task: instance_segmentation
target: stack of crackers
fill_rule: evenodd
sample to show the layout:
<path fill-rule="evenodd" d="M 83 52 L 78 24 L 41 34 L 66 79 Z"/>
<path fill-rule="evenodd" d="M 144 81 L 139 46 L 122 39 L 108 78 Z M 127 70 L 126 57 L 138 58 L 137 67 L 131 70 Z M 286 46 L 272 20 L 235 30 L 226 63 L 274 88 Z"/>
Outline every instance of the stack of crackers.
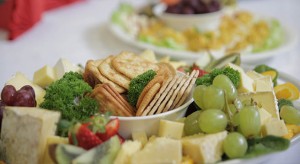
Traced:
<path fill-rule="evenodd" d="M 180 106 L 183 104 L 190 94 L 197 78 L 199 73 L 198 71 L 194 71 L 189 75 L 178 73 L 176 71 L 169 63 L 156 63 L 145 59 L 133 53 L 127 52 L 122 52 L 117 55 L 111 55 L 104 59 L 92 60 L 87 61 L 84 74 L 84 80 L 90 84 L 94 88 L 91 97 L 95 98 L 99 103 L 101 112 L 109 111 L 116 116 L 144 116 L 157 114 L 171 110 Z M 130 81 L 134 78 L 148 70 L 152 70 L 156 72 L 156 76 L 147 84 L 139 96 L 136 106 L 132 106 L 127 102 L 126 94 L 129 88 Z"/>

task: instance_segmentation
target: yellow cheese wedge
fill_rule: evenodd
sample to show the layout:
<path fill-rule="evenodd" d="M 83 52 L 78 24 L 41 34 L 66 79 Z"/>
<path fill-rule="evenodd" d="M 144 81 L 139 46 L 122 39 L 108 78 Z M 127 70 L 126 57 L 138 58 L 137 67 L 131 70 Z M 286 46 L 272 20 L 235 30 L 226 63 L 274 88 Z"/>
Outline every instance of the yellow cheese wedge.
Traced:
<path fill-rule="evenodd" d="M 52 83 L 57 79 L 56 76 L 55 70 L 51 67 L 47 65 L 45 65 L 45 66 L 35 72 L 33 78 L 33 82 L 38 85 L 44 88 L 51 84 Z"/>
<path fill-rule="evenodd" d="M 251 100 L 251 99 L 257 103 L 257 104 L 263 108 L 272 115 L 273 118 L 275 118 L 279 119 L 279 112 L 277 104 L 277 100 L 275 96 L 274 92 L 269 91 L 267 92 L 255 92 L 240 94 L 239 97 L 241 101 L 247 100 Z"/>
<path fill-rule="evenodd" d="M 58 122 L 60 117 L 60 113 L 52 111 L 37 108 L 29 107 L 9 107 L 7 106 L 4 110 L 2 123 L 1 138 L 1 143 L 0 154 L 5 155 L 5 160 L 9 163 L 18 164 L 22 164 L 26 163 L 35 164 L 43 163 L 43 156 L 44 156 L 47 139 L 50 136 L 55 136 L 56 126 Z"/>
<path fill-rule="evenodd" d="M 156 56 L 152 50 L 147 50 L 143 51 L 140 55 L 141 58 L 142 56 L 142 58 L 151 62 L 152 62 L 156 63 L 157 61 Z"/>
<path fill-rule="evenodd" d="M 270 135 L 280 136 L 280 137 L 285 135 L 288 134 L 288 130 L 283 120 L 281 120 L 274 118 L 272 118 L 268 120 L 265 124 L 262 129 L 262 132 L 263 136 Z"/>
<path fill-rule="evenodd" d="M 142 144 L 142 148 L 148 141 L 147 135 L 145 131 L 136 131 L 132 133 L 132 138 L 134 141 L 138 141 Z"/>
<path fill-rule="evenodd" d="M 257 92 L 272 91 L 273 91 L 273 84 L 272 80 L 270 76 L 264 76 L 264 77 L 256 79 L 257 80 L 254 80 L 255 91 Z"/>
<path fill-rule="evenodd" d="M 262 126 L 266 125 L 265 124 L 268 120 L 268 119 L 272 118 L 272 115 L 263 108 L 260 108 L 258 109 L 260 116 L 261 127 Z"/>
<path fill-rule="evenodd" d="M 184 123 L 172 121 L 166 120 L 160 120 L 160 123 L 158 135 L 160 137 L 167 137 L 175 139 L 181 139 L 183 135 L 183 133 Z"/>
<path fill-rule="evenodd" d="M 61 60 L 60 58 L 56 64 L 55 63 L 54 69 L 56 73 L 56 77 L 59 79 L 63 77 L 64 74 L 71 71 L 75 72 L 79 72 L 81 71 L 80 67 L 77 67 L 79 66 L 73 64 L 69 61 L 67 59 L 61 58 Z"/>
<path fill-rule="evenodd" d="M 46 91 L 42 88 L 39 85 L 35 84 L 26 77 L 23 73 L 19 72 L 17 72 L 10 80 L 6 82 L 6 85 L 12 85 L 18 90 L 25 85 L 28 85 L 32 86 L 35 92 L 35 93 L 37 104 L 38 105 L 42 102 L 44 101 L 44 96 L 46 93 Z"/>
<path fill-rule="evenodd" d="M 253 92 L 254 90 L 254 83 L 253 79 L 248 76 L 241 67 L 238 66 L 234 64 L 230 63 L 229 62 L 226 66 L 231 68 L 239 72 L 240 74 L 241 80 L 240 78 L 240 83 L 238 88 L 238 92 L 241 93 Z"/>
<path fill-rule="evenodd" d="M 147 143 L 142 150 L 137 152 L 132 156 L 131 163 L 134 164 L 151 164 L 158 163 L 162 164 L 169 163 L 180 163 L 182 160 L 182 146 L 180 140 L 176 140 L 168 138 L 161 137 L 157 137 L 152 141 Z"/>
<path fill-rule="evenodd" d="M 216 162 L 221 160 L 221 157 L 223 153 L 223 142 L 227 135 L 227 131 L 222 131 L 224 132 L 214 133 L 216 134 L 199 135 L 199 137 L 195 137 L 185 138 L 185 137 L 181 140 L 182 142 L 183 150 L 183 154 L 188 156 L 192 158 L 193 159 L 195 163 L 199 164 L 208 163 L 216 163 Z"/>

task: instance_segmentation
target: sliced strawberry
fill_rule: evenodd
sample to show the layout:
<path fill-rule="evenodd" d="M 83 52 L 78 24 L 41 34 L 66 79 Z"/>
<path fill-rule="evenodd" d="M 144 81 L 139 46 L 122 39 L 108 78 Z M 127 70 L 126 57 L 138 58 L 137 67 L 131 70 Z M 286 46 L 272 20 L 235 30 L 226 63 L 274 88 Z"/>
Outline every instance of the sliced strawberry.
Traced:
<path fill-rule="evenodd" d="M 208 73 L 209 72 L 207 72 L 199 67 L 198 65 L 194 64 L 192 66 L 192 70 L 198 70 L 199 72 L 199 73 L 198 77 L 202 77 L 204 75 Z"/>
<path fill-rule="evenodd" d="M 103 141 L 106 141 L 107 140 L 113 136 L 117 134 L 120 124 L 119 119 L 117 118 L 113 119 L 112 119 L 106 124 L 105 128 L 105 132 L 101 133 L 99 132 L 95 134 Z"/>
<path fill-rule="evenodd" d="M 99 138 L 88 128 L 89 124 L 83 124 L 77 123 L 72 130 L 69 136 L 69 142 L 74 145 L 76 145 L 85 149 L 88 150 L 102 143 L 102 140 Z"/>
<path fill-rule="evenodd" d="M 118 136 L 121 143 L 121 144 L 125 142 L 125 140 L 119 133 L 115 134 Z"/>

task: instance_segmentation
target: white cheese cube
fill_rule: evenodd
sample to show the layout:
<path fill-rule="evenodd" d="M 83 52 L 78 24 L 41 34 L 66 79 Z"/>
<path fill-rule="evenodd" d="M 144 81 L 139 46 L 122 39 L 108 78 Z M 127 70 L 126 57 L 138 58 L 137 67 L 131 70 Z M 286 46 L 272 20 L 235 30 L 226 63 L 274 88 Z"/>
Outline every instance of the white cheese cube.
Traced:
<path fill-rule="evenodd" d="M 247 75 L 254 80 L 261 78 L 262 78 L 265 76 L 261 74 L 256 72 L 256 71 L 251 70 L 245 73 L 247 74 Z"/>
<path fill-rule="evenodd" d="M 230 63 L 228 63 L 227 66 L 239 72 L 240 74 L 240 78 L 241 76 L 239 87 L 237 88 L 239 93 L 243 93 L 252 92 L 254 91 L 254 83 L 253 79 L 252 79 L 246 74 L 242 68 L 234 64 Z"/>
<path fill-rule="evenodd" d="M 76 72 L 80 72 L 80 67 L 73 64 L 69 61 L 66 59 L 61 58 L 61 60 L 60 58 L 56 64 L 55 64 L 54 68 L 56 72 L 56 76 L 58 79 L 62 78 L 64 74 L 71 71 Z"/>
<path fill-rule="evenodd" d="M 29 85 L 32 86 L 35 92 L 35 93 L 37 104 L 38 105 L 42 102 L 44 101 L 44 96 L 46 93 L 46 91 L 42 88 L 36 84 L 35 84 L 31 81 L 23 74 L 19 72 L 17 72 L 10 80 L 6 82 L 6 85 L 12 85 L 18 90 L 25 85 Z"/>
<path fill-rule="evenodd" d="M 185 137 L 181 140 L 182 142 L 183 150 L 183 154 L 188 156 L 192 158 L 193 159 L 195 163 L 199 164 L 208 163 L 216 163 L 216 162 L 221 160 L 221 157 L 223 153 L 223 142 L 227 135 L 227 131 L 222 131 L 224 132 L 214 133 L 216 134 L 199 135 L 199 137 L 191 137 L 185 138 Z"/>
<path fill-rule="evenodd" d="M 142 146 L 143 146 L 148 142 L 148 138 L 146 132 L 144 131 L 134 131 L 132 134 L 132 138 L 134 141 L 138 141 L 141 142 Z"/>
<path fill-rule="evenodd" d="M 274 118 L 270 118 L 272 119 L 268 119 L 268 120 L 263 127 L 262 132 L 262 133 L 264 136 L 268 135 L 283 136 L 287 134 L 288 132 L 288 130 L 283 120 L 281 120 Z"/>
<path fill-rule="evenodd" d="M 56 74 L 54 68 L 51 67 L 47 65 L 45 65 L 45 66 L 35 72 L 33 78 L 33 82 L 40 86 L 44 88 L 48 86 L 52 83 L 57 79 L 56 76 Z"/>
<path fill-rule="evenodd" d="M 261 127 L 262 126 L 266 125 L 265 124 L 268 120 L 268 119 L 272 118 L 272 115 L 263 108 L 260 108 L 258 109 L 260 116 Z"/>
<path fill-rule="evenodd" d="M 56 127 L 60 117 L 60 113 L 42 109 L 29 107 L 6 107 L 4 110 L 2 123 L 1 138 L 2 146 L 1 144 L 0 154 L 3 154 L 5 156 L 5 160 L 9 163 L 18 164 L 22 164 L 27 163 L 34 164 L 43 163 L 43 157 L 45 152 L 47 137 L 55 135 Z"/>
<path fill-rule="evenodd" d="M 277 100 L 275 95 L 274 92 L 269 91 L 267 92 L 255 92 L 240 94 L 239 97 L 241 101 L 247 100 L 251 100 L 251 99 L 264 109 L 271 114 L 273 118 L 275 118 L 279 119 L 279 112 L 277 104 Z"/>
<path fill-rule="evenodd" d="M 131 164 L 154 164 L 154 163 L 158 164 L 174 163 L 179 164 L 182 160 L 182 146 L 180 140 L 176 140 L 169 138 L 161 137 L 157 137 L 152 141 L 147 143 L 142 150 L 137 152 L 133 155 L 131 160 Z"/>
<path fill-rule="evenodd" d="M 160 120 L 160 123 L 158 135 L 160 137 L 167 137 L 175 139 L 180 139 L 182 137 L 183 133 L 184 123 L 172 121 L 166 120 Z"/>

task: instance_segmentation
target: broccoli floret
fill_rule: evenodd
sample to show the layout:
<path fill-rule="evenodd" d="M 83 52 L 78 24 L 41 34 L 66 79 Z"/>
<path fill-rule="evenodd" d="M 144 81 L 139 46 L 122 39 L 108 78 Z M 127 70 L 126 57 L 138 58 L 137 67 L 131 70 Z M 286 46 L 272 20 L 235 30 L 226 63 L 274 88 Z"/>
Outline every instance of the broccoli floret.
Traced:
<path fill-rule="evenodd" d="M 197 79 L 196 82 L 197 85 L 204 85 L 208 86 L 212 84 L 214 78 L 219 75 L 222 74 L 226 75 L 232 82 L 236 88 L 238 88 L 240 81 L 240 73 L 232 68 L 228 67 L 226 67 L 221 69 L 217 68 L 216 68 L 210 72 L 210 73 L 203 76 Z"/>
<path fill-rule="evenodd" d="M 280 110 L 282 106 L 286 105 L 294 107 L 293 103 L 292 102 L 292 101 L 285 99 L 279 99 L 278 102 L 278 106 L 279 110 Z"/>
<path fill-rule="evenodd" d="M 142 74 L 132 79 L 129 85 L 128 94 L 128 101 L 132 106 L 136 106 L 136 104 L 138 100 L 139 96 L 144 88 L 148 83 L 148 82 L 152 80 L 156 74 L 156 72 L 152 70 L 148 70 Z"/>
<path fill-rule="evenodd" d="M 86 96 L 86 94 L 92 91 L 92 89 L 83 79 L 82 75 L 76 72 L 68 72 L 60 79 L 51 84 L 46 90 L 46 95 L 44 96 L 45 100 L 40 104 L 40 107 L 51 110 L 60 111 L 61 113 L 62 119 L 70 121 L 75 120 L 81 121 L 86 119 L 98 112 L 99 106 L 96 100 Z"/>

